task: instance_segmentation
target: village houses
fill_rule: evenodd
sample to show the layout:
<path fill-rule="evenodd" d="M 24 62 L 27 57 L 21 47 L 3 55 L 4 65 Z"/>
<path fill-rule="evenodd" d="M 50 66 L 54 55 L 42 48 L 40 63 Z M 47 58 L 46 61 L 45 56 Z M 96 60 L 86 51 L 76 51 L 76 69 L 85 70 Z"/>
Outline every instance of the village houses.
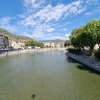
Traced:
<path fill-rule="evenodd" d="M 55 43 L 53 42 L 42 42 L 44 43 L 44 47 L 47 47 L 58 48 L 64 47 L 64 42 Z"/>
<path fill-rule="evenodd" d="M 22 39 L 9 38 L 9 37 L 2 35 L 0 35 L 0 49 L 4 49 L 9 47 L 13 47 L 11 48 L 16 49 L 25 47 L 25 44 L 26 40 Z"/>
<path fill-rule="evenodd" d="M 21 39 L 17 39 L 11 38 L 9 40 L 9 46 L 13 47 L 15 49 L 21 48 L 25 47 L 25 44 L 26 40 Z"/>

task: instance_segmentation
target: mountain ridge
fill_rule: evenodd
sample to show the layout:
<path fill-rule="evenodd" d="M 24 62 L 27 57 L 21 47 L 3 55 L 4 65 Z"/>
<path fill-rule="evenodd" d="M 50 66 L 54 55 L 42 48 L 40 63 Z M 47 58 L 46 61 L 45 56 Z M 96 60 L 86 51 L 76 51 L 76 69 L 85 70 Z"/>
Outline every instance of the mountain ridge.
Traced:
<path fill-rule="evenodd" d="M 56 43 L 65 42 L 64 40 L 56 39 L 54 40 L 43 40 L 40 42 L 52 42 Z"/>

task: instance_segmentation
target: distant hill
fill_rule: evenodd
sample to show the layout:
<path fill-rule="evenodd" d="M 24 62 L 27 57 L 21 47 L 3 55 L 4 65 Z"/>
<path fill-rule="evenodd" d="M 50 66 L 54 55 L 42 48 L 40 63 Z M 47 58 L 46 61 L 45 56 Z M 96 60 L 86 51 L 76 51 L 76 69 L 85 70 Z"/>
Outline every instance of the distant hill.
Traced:
<path fill-rule="evenodd" d="M 9 32 L 4 29 L 0 28 L 0 35 L 2 35 L 6 36 L 10 38 L 19 39 L 30 40 L 34 40 L 32 38 L 25 36 L 16 35 Z"/>
<path fill-rule="evenodd" d="M 54 39 L 56 40 L 45 40 L 40 42 L 51 42 L 56 43 L 65 42 L 65 41 L 58 39 Z"/>

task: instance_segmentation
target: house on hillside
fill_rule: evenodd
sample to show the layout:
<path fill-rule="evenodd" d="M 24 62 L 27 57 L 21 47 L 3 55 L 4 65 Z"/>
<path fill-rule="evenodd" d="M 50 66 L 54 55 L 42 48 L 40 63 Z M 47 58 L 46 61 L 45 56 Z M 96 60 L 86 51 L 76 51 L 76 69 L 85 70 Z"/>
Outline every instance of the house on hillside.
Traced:
<path fill-rule="evenodd" d="M 64 42 L 58 42 L 60 43 L 56 43 L 55 46 L 57 48 L 65 47 L 64 46 Z"/>
<path fill-rule="evenodd" d="M 9 46 L 9 38 L 7 36 L 1 35 L 0 36 L 0 48 L 7 48 L 5 47 Z"/>
<path fill-rule="evenodd" d="M 16 39 L 13 38 L 9 39 L 9 42 L 10 46 L 14 48 L 15 49 L 21 48 L 25 47 L 25 44 L 26 40 L 21 39 Z"/>
<path fill-rule="evenodd" d="M 44 47 L 53 47 L 54 48 L 55 47 L 55 43 L 51 42 L 42 42 L 44 43 Z"/>

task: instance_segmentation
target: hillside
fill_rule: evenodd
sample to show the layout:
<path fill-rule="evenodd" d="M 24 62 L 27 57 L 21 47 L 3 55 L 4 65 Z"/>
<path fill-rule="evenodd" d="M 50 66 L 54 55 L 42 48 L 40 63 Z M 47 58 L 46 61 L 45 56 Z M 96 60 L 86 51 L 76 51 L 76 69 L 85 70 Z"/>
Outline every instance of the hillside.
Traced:
<path fill-rule="evenodd" d="M 6 36 L 10 38 L 19 39 L 30 40 L 34 40 L 32 38 L 25 36 L 16 35 L 9 32 L 4 29 L 0 28 L 0 35 L 2 35 Z"/>

